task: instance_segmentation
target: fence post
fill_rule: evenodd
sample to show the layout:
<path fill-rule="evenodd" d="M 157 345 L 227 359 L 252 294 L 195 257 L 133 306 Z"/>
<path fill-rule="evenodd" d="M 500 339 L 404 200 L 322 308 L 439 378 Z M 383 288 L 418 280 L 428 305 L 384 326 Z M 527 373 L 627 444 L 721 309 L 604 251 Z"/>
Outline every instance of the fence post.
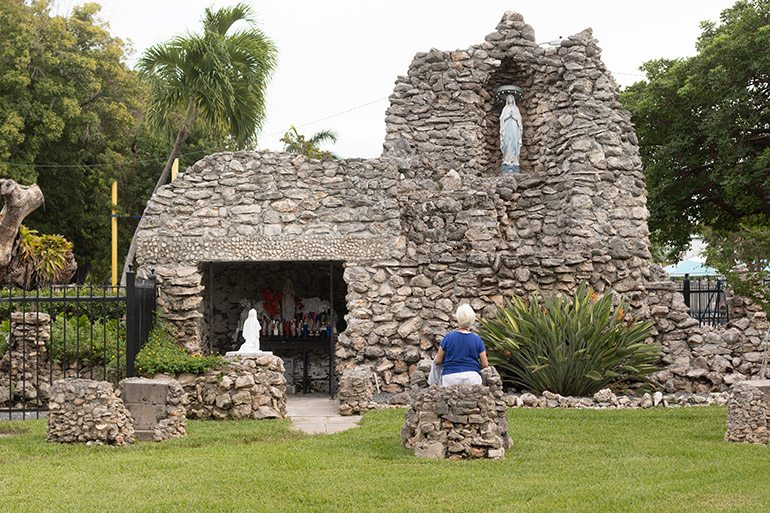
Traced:
<path fill-rule="evenodd" d="M 136 349 L 138 354 L 138 352 L 146 342 L 149 334 L 152 328 L 153 320 L 153 316 L 156 306 L 156 277 L 153 269 L 149 278 L 145 279 L 135 280 L 135 289 L 138 293 L 137 295 L 138 301 L 137 314 L 139 317 L 138 323 L 140 327 L 139 339 L 139 343 Z"/>
<path fill-rule="evenodd" d="M 689 274 L 686 273 L 684 277 L 682 294 L 684 298 L 684 302 L 688 309 L 691 308 L 690 291 L 690 285 Z"/>
<path fill-rule="evenodd" d="M 139 350 L 140 338 L 140 327 L 136 321 L 136 301 L 135 274 L 130 268 L 126 273 L 126 377 L 135 377 L 134 360 Z"/>

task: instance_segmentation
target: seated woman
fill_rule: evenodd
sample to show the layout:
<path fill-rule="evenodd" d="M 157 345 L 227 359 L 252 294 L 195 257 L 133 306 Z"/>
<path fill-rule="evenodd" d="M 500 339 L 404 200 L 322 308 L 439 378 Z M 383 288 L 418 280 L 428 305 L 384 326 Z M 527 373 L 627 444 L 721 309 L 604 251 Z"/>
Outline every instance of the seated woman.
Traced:
<path fill-rule="evenodd" d="M 435 359 L 435 364 L 443 364 L 442 377 L 442 385 L 447 386 L 461 384 L 482 384 L 481 369 L 489 366 L 484 345 L 480 337 L 470 331 L 476 319 L 475 313 L 470 305 L 464 304 L 458 307 L 455 316 L 460 329 L 446 335 L 441 342 L 439 351 Z"/>

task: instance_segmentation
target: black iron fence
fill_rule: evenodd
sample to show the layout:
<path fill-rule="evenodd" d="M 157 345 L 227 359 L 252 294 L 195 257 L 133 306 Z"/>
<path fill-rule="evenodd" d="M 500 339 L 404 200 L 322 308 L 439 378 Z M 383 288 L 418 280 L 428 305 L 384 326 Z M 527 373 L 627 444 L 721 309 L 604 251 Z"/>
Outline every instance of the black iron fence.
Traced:
<path fill-rule="evenodd" d="M 146 340 L 151 329 L 156 296 L 155 276 L 141 280 L 129 271 L 125 287 L 85 285 L 52 286 L 30 291 L 10 287 L 0 288 L 0 404 L 0 419 L 7 413 L 9 419 L 18 411 L 23 418 L 29 410 L 38 416 L 40 411 L 47 409 L 51 384 L 59 379 L 76 377 L 109 381 L 115 384 L 124 377 L 134 375 L 134 358 Z"/>
<path fill-rule="evenodd" d="M 710 325 L 714 326 L 727 323 L 730 319 L 723 282 L 719 279 L 707 280 L 692 279 L 686 274 L 683 280 L 677 282 L 679 292 L 683 295 L 685 303 L 689 309 L 690 316 L 698 320 L 703 325 Z"/>

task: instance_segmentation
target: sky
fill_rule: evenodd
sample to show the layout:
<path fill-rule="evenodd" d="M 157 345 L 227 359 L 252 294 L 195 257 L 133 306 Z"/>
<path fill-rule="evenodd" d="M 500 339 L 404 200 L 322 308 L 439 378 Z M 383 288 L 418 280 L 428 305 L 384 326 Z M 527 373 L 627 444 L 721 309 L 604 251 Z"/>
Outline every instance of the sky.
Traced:
<path fill-rule="evenodd" d="M 257 141 L 260 149 L 281 150 L 280 138 L 292 124 L 305 136 L 326 128 L 338 133 L 338 143 L 324 147 L 343 157 L 380 157 L 385 133 L 385 112 L 397 75 L 405 75 L 415 54 L 435 48 L 445 51 L 464 49 L 483 42 L 486 35 L 493 32 L 505 11 L 518 11 L 534 29 L 537 43 L 544 43 L 592 28 L 602 50 L 602 59 L 621 87 L 645 78 L 638 66 L 651 59 L 693 56 L 702 20 L 718 21 L 720 12 L 734 4 L 734 0 L 657 0 L 637 1 L 599 0 L 504 1 L 408 0 L 245 0 L 257 13 L 258 26 L 277 44 L 279 65 L 267 90 L 266 120 Z M 132 42 L 134 53 L 126 59 L 132 68 L 144 49 L 187 32 L 201 32 L 200 19 L 206 7 L 232 6 L 237 0 L 94 0 L 102 5 L 101 18 L 108 23 L 113 35 Z M 64 14 L 81 1 L 55 0 L 55 13 Z"/>

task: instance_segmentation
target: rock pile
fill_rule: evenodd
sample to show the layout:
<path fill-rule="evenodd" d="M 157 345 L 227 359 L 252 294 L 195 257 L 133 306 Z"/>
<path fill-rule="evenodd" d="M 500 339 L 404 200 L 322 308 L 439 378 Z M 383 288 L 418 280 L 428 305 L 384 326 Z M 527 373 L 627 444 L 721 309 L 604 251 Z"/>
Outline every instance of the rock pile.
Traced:
<path fill-rule="evenodd" d="M 80 443 L 88 445 L 112 445 L 119 446 L 134 443 L 133 419 L 122 400 L 115 395 L 112 385 L 108 382 L 69 378 L 57 381 L 52 386 L 48 417 L 47 440 L 51 442 L 68 443 Z"/>
<path fill-rule="evenodd" d="M 508 394 L 504 396 L 508 408 L 563 408 L 586 409 L 628 409 L 662 407 L 674 407 L 708 405 L 726 405 L 728 400 L 728 392 L 714 392 L 706 394 L 694 394 L 690 393 L 676 394 L 664 394 L 658 391 L 641 395 L 622 395 L 618 396 L 609 389 L 602 389 L 591 397 L 583 397 L 563 396 L 545 390 L 539 397 L 532 393 Z"/>
<path fill-rule="evenodd" d="M 339 407 L 339 413 L 343 416 L 356 415 L 368 411 L 374 394 L 373 373 L 371 369 L 367 367 L 355 367 L 344 370 L 341 378 L 338 391 Z"/>
<path fill-rule="evenodd" d="M 505 403 L 502 399 L 502 382 L 496 370 L 490 367 L 482 371 L 484 385 L 427 386 L 427 379 L 430 369 L 430 361 L 421 361 L 412 377 L 409 407 L 401 433 L 402 445 L 414 450 L 416 456 L 426 458 L 442 458 L 457 459 L 480 458 L 501 459 L 511 444 Z"/>
<path fill-rule="evenodd" d="M 169 379 L 126 378 L 120 382 L 117 393 L 131 413 L 134 421 L 135 439 L 143 441 L 153 440 L 157 442 L 179 437 L 186 436 L 186 410 L 184 404 L 187 399 L 185 392 L 176 380 Z"/>
<path fill-rule="evenodd" d="M 188 396 L 187 417 L 193 419 L 213 419 L 218 420 L 251 418 L 255 419 L 274 418 L 283 418 L 287 415 L 284 369 L 282 360 L 276 356 L 264 355 L 253 357 L 238 357 L 228 358 L 222 366 L 210 369 L 202 375 L 182 374 L 174 376 Z"/>
<path fill-rule="evenodd" d="M 724 437 L 725 441 L 742 442 L 768 445 L 770 438 L 770 380 L 756 380 L 735 383 L 729 390 L 727 429 Z"/>

